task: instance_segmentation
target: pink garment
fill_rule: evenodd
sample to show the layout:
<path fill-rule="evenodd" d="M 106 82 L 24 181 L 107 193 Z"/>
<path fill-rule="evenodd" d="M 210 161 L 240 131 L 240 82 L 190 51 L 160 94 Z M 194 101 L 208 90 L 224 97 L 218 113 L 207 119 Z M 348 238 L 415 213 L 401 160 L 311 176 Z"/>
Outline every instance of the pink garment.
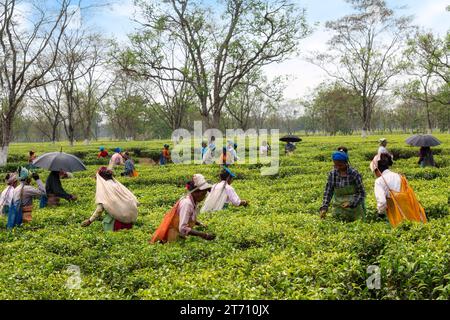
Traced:
<path fill-rule="evenodd" d="M 123 159 L 120 153 L 115 153 L 111 158 L 111 163 L 115 165 L 121 165 L 123 161 Z"/>
<path fill-rule="evenodd" d="M 179 221 L 179 229 L 180 235 L 185 237 L 192 230 L 189 226 L 189 222 L 195 222 L 197 218 L 198 213 L 198 209 L 193 200 L 192 196 L 189 194 L 181 200 L 178 207 Z"/>

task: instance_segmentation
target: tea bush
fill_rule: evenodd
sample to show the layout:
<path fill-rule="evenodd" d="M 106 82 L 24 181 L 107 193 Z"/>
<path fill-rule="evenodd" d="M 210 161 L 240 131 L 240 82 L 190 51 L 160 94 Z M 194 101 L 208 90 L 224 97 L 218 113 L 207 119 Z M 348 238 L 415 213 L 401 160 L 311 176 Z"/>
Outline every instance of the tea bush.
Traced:
<path fill-rule="evenodd" d="M 293 156 L 285 156 L 281 150 L 279 173 L 272 176 L 260 176 L 261 164 L 236 164 L 233 169 L 238 176 L 233 185 L 241 197 L 250 201 L 249 208 L 232 208 L 199 216 L 209 230 L 217 235 L 216 241 L 208 242 L 193 236 L 179 243 L 149 245 L 148 241 L 165 213 L 185 191 L 184 184 L 193 173 L 201 173 L 214 182 L 218 180 L 219 167 L 212 165 L 168 165 L 163 167 L 137 163 L 139 177 L 132 179 L 118 176 L 119 180 L 135 193 L 141 203 L 138 220 L 133 229 L 112 233 L 104 233 L 100 221 L 85 229 L 79 224 L 95 210 L 95 170 L 109 161 L 96 158 L 99 146 L 103 145 L 109 150 L 119 147 L 129 150 L 134 157 L 157 159 L 162 145 L 171 141 L 129 142 L 103 141 L 89 145 L 63 146 L 63 151 L 79 155 L 87 165 L 88 171 L 75 173 L 75 178 L 63 181 L 65 189 L 78 195 L 79 199 L 74 203 L 61 202 L 60 207 L 40 209 L 36 200 L 32 223 L 10 231 L 6 231 L 6 218 L 0 218 L 0 299 L 450 299 L 450 221 L 449 208 L 450 136 L 436 135 L 444 143 L 436 149 L 438 168 L 420 168 L 417 164 L 417 148 L 405 146 L 405 135 L 388 136 L 388 149 L 394 150 L 395 163 L 392 169 L 405 175 L 425 208 L 429 220 L 427 224 L 404 223 L 396 229 L 377 217 L 373 191 L 374 177 L 367 166 L 378 148 L 377 137 L 362 139 L 358 137 L 304 137 Z M 331 216 L 324 220 L 319 219 L 318 215 L 328 171 L 332 168 L 331 153 L 339 144 L 348 146 L 351 163 L 362 174 L 367 194 L 367 218 L 350 224 L 336 221 Z M 32 149 L 39 154 L 60 149 L 60 145 L 15 144 L 11 146 L 10 164 L 3 171 L 14 169 L 25 161 L 27 152 Z M 370 289 L 367 284 L 369 266 L 378 266 L 382 286 L 378 289 Z M 77 287 L 68 286 L 75 280 L 68 266 L 79 267 L 81 281 Z M 38 170 L 44 181 L 48 172 Z"/>

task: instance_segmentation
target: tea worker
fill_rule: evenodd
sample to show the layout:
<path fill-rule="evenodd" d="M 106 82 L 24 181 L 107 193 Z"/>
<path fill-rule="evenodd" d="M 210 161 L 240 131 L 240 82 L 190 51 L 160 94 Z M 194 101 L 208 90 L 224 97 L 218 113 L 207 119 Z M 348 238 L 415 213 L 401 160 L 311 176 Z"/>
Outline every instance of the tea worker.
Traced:
<path fill-rule="evenodd" d="M 427 219 L 424 210 L 418 201 L 414 191 L 409 186 L 405 177 L 388 169 L 393 165 L 392 157 L 386 153 L 376 155 L 370 164 L 370 168 L 377 178 L 374 185 L 374 189 L 377 206 L 378 215 L 381 217 L 386 216 L 391 224 L 394 227 L 404 220 L 409 220 L 427 223 Z"/>
<path fill-rule="evenodd" d="M 215 239 L 215 235 L 202 232 L 195 230 L 193 226 L 205 226 L 197 220 L 197 218 L 199 211 L 199 203 L 204 200 L 208 191 L 211 189 L 211 185 L 206 181 L 203 175 L 199 174 L 195 174 L 186 186 L 188 193 L 179 200 L 176 203 L 165 215 L 162 222 L 154 234 L 150 242 L 169 242 L 176 241 L 180 239 L 185 239 L 188 235 L 201 237 L 206 240 L 211 240 Z"/>
<path fill-rule="evenodd" d="M 205 164 L 210 164 L 214 163 L 215 145 L 212 150 L 211 148 L 211 145 L 207 147 L 203 155 L 202 159 L 202 163 Z"/>
<path fill-rule="evenodd" d="M 231 159 L 231 161 L 232 163 L 238 161 L 238 158 L 236 150 L 237 148 L 237 143 L 233 143 L 233 141 L 228 141 L 227 152 L 229 152 Z"/>
<path fill-rule="evenodd" d="M 7 215 L 13 199 L 13 194 L 14 190 L 17 185 L 18 182 L 16 173 L 8 173 L 5 178 L 5 183 L 6 181 L 7 186 L 3 191 L 0 196 L 0 214 Z"/>
<path fill-rule="evenodd" d="M 393 156 L 387 149 L 387 144 L 388 142 L 386 138 L 383 138 L 379 139 L 379 141 L 380 144 L 378 150 L 378 154 L 389 154 L 393 160 Z"/>
<path fill-rule="evenodd" d="M 334 165 L 334 169 L 329 173 L 324 193 L 322 206 L 320 209 L 320 214 L 321 218 L 325 217 L 331 202 L 332 198 L 334 198 L 333 205 L 333 212 L 335 217 L 344 221 L 353 221 L 360 218 L 364 218 L 365 212 L 365 190 L 363 185 L 362 178 L 358 171 L 349 165 L 349 158 L 348 154 L 342 151 L 336 151 L 332 153 L 332 158 Z"/>
<path fill-rule="evenodd" d="M 296 147 L 294 143 L 289 141 L 289 142 L 286 143 L 285 148 L 285 154 L 290 155 L 295 151 Z"/>
<path fill-rule="evenodd" d="M 102 158 L 106 158 L 109 155 L 107 149 L 106 151 L 105 147 L 101 146 L 99 149 L 100 152 L 98 153 L 97 157 L 98 159 Z"/>
<path fill-rule="evenodd" d="M 29 151 L 28 161 L 28 165 L 27 168 L 30 169 L 34 169 L 36 168 L 33 163 L 34 161 L 37 157 L 36 153 L 33 151 Z"/>
<path fill-rule="evenodd" d="M 225 208 L 230 204 L 234 206 L 247 206 L 248 202 L 245 200 L 241 200 L 234 189 L 231 185 L 235 176 L 234 172 L 233 174 L 230 169 L 225 167 L 219 175 L 221 180 L 220 182 L 212 186 L 211 191 L 208 195 L 206 199 L 204 204 L 201 209 L 201 213 L 206 212 L 211 212 L 221 210 Z"/>
<path fill-rule="evenodd" d="M 8 215 L 8 221 L 7 226 L 9 229 L 22 224 L 22 222 L 28 223 L 32 221 L 33 199 L 46 195 L 45 187 L 37 173 L 31 173 L 25 168 L 19 168 L 19 178 L 20 184 L 14 189 L 13 198 Z M 32 177 L 36 182 L 39 188 L 36 188 L 30 185 Z"/>
<path fill-rule="evenodd" d="M 436 166 L 431 149 L 430 147 L 421 147 L 419 151 L 419 159 L 418 164 L 422 167 L 430 166 L 434 167 Z"/>
<path fill-rule="evenodd" d="M 267 141 L 263 140 L 261 145 L 259 149 L 261 157 L 262 156 L 267 156 L 268 154 L 269 149 L 270 151 L 270 147 L 267 142 Z"/>
<path fill-rule="evenodd" d="M 125 160 L 124 167 L 124 172 L 121 173 L 121 176 L 127 176 L 132 177 L 137 176 L 137 173 L 135 169 L 135 165 L 133 160 L 128 152 L 125 152 L 123 156 L 124 160 Z"/>
<path fill-rule="evenodd" d="M 164 165 L 168 163 L 171 159 L 170 151 L 169 149 L 169 145 L 167 144 L 165 144 L 161 152 L 160 159 L 160 165 Z"/>
<path fill-rule="evenodd" d="M 208 150 L 207 144 L 204 140 L 202 143 L 201 154 L 202 159 L 204 159 L 205 155 Z"/>
<path fill-rule="evenodd" d="M 67 173 L 62 170 L 58 171 L 51 171 L 46 181 L 46 192 L 49 205 L 54 206 L 59 204 L 59 199 L 62 198 L 68 201 L 74 201 L 78 198 L 76 196 L 68 193 L 62 188 L 61 178 L 67 178 L 71 176 L 71 173 Z"/>
<path fill-rule="evenodd" d="M 114 152 L 115 152 L 112 156 L 110 160 L 108 168 L 112 170 L 115 166 L 119 166 L 124 164 L 124 160 L 122 155 L 121 152 L 122 151 L 121 148 L 115 148 Z"/>
<path fill-rule="evenodd" d="M 82 226 L 86 227 L 90 225 L 96 220 L 101 217 L 102 213 L 106 212 L 105 216 L 102 223 L 105 231 L 117 231 L 123 229 L 131 229 L 137 219 L 139 202 L 132 192 L 114 178 L 112 170 L 102 166 L 96 174 L 96 194 L 95 201 L 97 205 L 96 209 L 89 219 L 83 221 Z"/>

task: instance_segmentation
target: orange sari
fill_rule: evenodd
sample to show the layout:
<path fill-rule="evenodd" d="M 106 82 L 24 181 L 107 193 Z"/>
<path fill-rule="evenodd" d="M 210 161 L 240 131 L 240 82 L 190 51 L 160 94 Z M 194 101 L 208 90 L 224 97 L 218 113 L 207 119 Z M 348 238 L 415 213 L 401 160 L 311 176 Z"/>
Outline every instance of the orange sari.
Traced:
<path fill-rule="evenodd" d="M 150 243 L 161 242 L 163 243 L 177 241 L 180 236 L 179 227 L 179 223 L 180 219 L 178 210 L 179 206 L 180 200 L 168 211 L 167 211 L 160 225 L 151 238 Z M 193 227 L 194 223 L 189 226 Z"/>
<path fill-rule="evenodd" d="M 426 223 L 427 220 L 424 209 L 419 202 L 413 190 L 409 185 L 405 177 L 401 175 L 401 188 L 399 192 L 394 191 L 389 189 L 390 198 L 387 198 L 387 209 L 386 209 L 389 222 L 394 227 L 396 227 L 404 220 L 414 221 L 419 222 Z"/>

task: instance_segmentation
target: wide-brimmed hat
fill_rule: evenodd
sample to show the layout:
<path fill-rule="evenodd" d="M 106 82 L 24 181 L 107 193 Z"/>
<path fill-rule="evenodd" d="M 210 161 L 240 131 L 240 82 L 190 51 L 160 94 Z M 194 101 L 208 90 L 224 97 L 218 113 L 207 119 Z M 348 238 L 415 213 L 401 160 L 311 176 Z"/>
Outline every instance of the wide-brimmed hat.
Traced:
<path fill-rule="evenodd" d="M 195 189 L 191 191 L 200 190 L 204 190 L 212 188 L 212 185 L 207 182 L 205 178 L 202 174 L 194 174 L 192 180 L 194 183 Z"/>

